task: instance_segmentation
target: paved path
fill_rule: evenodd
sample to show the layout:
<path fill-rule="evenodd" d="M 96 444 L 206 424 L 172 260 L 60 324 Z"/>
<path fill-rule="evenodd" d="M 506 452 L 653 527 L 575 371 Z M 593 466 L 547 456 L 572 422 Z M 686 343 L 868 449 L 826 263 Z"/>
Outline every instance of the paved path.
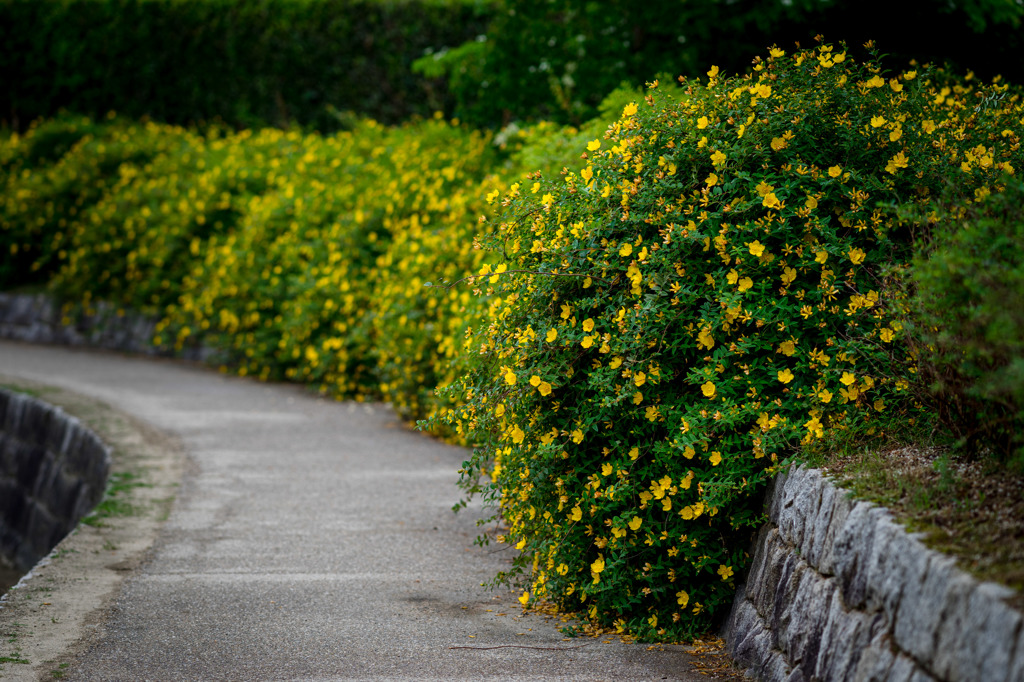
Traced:
<path fill-rule="evenodd" d="M 491 592 L 479 585 L 507 564 L 506 553 L 473 546 L 479 510 L 451 513 L 459 492 L 454 486 L 465 452 L 408 429 L 385 406 L 330 402 L 293 386 L 260 384 L 180 363 L 77 350 L 0 342 L 0 373 L 64 388 L 95 398 L 180 438 L 192 463 L 148 562 L 128 572 L 119 593 L 100 618 L 86 648 L 60 670 L 66 680 L 274 680 L 297 679 L 703 680 L 683 646 L 652 650 L 642 644 L 587 639 L 563 640 L 558 621 L 520 613 L 512 595 Z"/>

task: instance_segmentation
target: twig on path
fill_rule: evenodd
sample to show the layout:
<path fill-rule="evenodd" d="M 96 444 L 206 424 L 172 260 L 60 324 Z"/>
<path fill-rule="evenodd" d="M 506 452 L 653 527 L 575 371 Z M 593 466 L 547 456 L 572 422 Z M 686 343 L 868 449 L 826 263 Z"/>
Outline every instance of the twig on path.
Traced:
<path fill-rule="evenodd" d="M 590 643 L 580 645 L 567 647 L 550 647 L 540 646 L 518 645 L 475 646 L 450 646 L 449 649 L 469 649 L 482 650 L 506 648 L 538 649 L 543 650 L 563 651 L 581 648 L 590 645 Z"/>

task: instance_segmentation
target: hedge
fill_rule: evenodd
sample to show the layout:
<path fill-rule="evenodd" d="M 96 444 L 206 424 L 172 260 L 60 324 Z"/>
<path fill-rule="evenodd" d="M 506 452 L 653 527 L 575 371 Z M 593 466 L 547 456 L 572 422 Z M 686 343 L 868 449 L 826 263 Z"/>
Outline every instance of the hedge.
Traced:
<path fill-rule="evenodd" d="M 346 111 L 390 123 L 451 109 L 451 99 L 442 81 L 413 75 L 408 66 L 427 51 L 458 44 L 482 32 L 490 7 L 484 1 L 314 0 L 0 0 L 0 69 L 6 82 L 0 96 L 0 123 L 22 130 L 35 118 L 52 116 L 63 110 L 98 117 L 112 111 L 134 118 L 145 116 L 175 124 L 222 121 L 232 126 L 299 125 L 330 131 L 347 125 Z"/>

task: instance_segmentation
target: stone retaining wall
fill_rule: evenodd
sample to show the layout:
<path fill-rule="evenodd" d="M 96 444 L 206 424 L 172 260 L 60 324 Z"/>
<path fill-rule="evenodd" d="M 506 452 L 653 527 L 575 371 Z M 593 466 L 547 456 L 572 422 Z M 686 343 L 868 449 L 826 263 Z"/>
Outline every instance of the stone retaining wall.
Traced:
<path fill-rule="evenodd" d="M 36 343 L 92 347 L 157 356 L 177 356 L 185 359 L 212 362 L 216 360 L 212 351 L 205 347 L 188 347 L 177 353 L 169 349 L 156 347 L 151 342 L 154 335 L 155 319 L 127 311 L 121 311 L 116 306 L 103 302 L 94 303 L 92 313 L 77 312 L 66 320 L 61 306 L 47 294 L 22 294 L 0 293 L 0 338 Z"/>
<path fill-rule="evenodd" d="M 746 585 L 739 590 L 725 631 L 730 654 L 762 680 L 796 682 L 817 680 L 899 682 L 1024 682 L 1024 615 L 1005 601 L 1014 594 L 1009 588 L 977 580 L 955 567 L 951 558 L 926 548 L 918 538 L 902 529 L 887 510 L 862 501 L 855 501 L 813 469 L 797 468 L 776 481 L 769 496 L 769 522 L 760 532 Z"/>
<path fill-rule="evenodd" d="M 29 396 L 0 389 L 0 561 L 21 572 L 28 571 L 55 546 L 101 499 L 104 493 L 111 463 L 110 451 L 100 439 L 76 419 L 57 408 Z"/>

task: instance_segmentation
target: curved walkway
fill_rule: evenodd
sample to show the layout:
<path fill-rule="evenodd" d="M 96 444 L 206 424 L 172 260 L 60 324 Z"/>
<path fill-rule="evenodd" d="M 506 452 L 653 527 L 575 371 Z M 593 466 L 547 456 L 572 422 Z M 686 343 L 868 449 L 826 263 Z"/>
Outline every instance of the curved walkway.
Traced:
<path fill-rule="evenodd" d="M 451 513 L 459 492 L 454 486 L 465 452 L 408 429 L 385 406 L 331 402 L 289 385 L 269 385 L 221 375 L 204 367 L 106 353 L 0 342 L 0 374 L 54 386 L 93 398 L 179 439 L 189 460 L 179 493 L 144 562 L 120 567 L 122 577 L 109 596 L 75 631 L 61 635 L 70 654 L 46 661 L 3 662 L 0 678 L 91 680 L 315 680 L 320 679 L 471 680 L 708 680 L 692 665 L 698 660 L 684 647 L 651 647 L 610 638 L 564 640 L 557 620 L 520 612 L 513 596 L 479 586 L 508 564 L 503 546 L 475 547 L 479 509 Z M 15 603 L 0 611 L 0 634 L 8 638 L 18 614 Z M 38 611 L 57 600 L 44 590 L 32 605 Z M 16 631 L 22 642 L 47 633 Z"/>

